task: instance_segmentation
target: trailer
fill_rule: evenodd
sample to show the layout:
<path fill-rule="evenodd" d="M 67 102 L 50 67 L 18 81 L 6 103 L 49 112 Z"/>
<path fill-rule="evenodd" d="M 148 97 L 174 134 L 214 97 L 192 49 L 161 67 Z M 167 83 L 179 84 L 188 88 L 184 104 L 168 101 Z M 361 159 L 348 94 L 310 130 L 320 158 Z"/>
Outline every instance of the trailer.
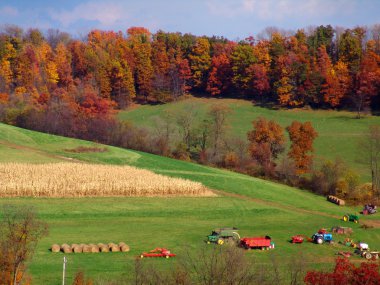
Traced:
<path fill-rule="evenodd" d="M 267 249 L 274 248 L 274 244 L 269 236 L 264 236 L 266 237 L 245 237 L 240 239 L 240 246 L 246 249 L 259 249 L 263 250 Z"/>
<path fill-rule="evenodd" d="M 165 248 L 156 248 L 152 250 L 151 251 L 142 253 L 140 256 L 140 258 L 149 257 L 162 257 L 167 258 L 174 257 L 177 255 L 172 253 L 167 249 Z"/>

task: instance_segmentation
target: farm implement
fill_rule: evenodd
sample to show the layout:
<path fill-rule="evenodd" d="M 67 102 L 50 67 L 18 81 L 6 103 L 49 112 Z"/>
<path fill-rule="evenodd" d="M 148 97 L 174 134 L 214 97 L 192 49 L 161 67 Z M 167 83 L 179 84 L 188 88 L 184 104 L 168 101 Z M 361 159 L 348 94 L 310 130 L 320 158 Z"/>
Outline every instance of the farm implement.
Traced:
<path fill-rule="evenodd" d="M 312 241 L 312 239 L 304 235 L 294 235 L 296 236 L 292 236 L 291 241 L 292 243 L 297 244 L 303 243 L 304 240 L 311 241 Z"/>
<path fill-rule="evenodd" d="M 167 258 L 174 257 L 177 255 L 172 253 L 167 249 L 165 248 L 156 248 L 152 250 L 146 253 L 147 252 L 142 253 L 140 256 L 140 258 L 149 257 L 162 257 Z"/>
<path fill-rule="evenodd" d="M 375 205 L 370 204 L 366 204 L 363 209 L 362 212 L 363 215 L 375 214 L 377 211 L 377 206 Z"/>
<path fill-rule="evenodd" d="M 231 244 L 232 243 L 238 243 L 240 239 L 240 235 L 237 233 L 238 229 L 234 227 L 232 228 L 219 228 L 212 231 L 211 235 L 208 235 L 206 241 L 208 244 L 212 243 L 216 243 L 220 245 L 227 243 Z"/>
<path fill-rule="evenodd" d="M 349 235 L 353 233 L 353 232 L 352 228 L 348 227 L 344 227 L 336 226 L 334 227 L 332 227 L 331 231 L 332 233 L 341 234 Z"/>
<path fill-rule="evenodd" d="M 362 257 L 368 260 L 375 260 L 379 259 L 380 252 L 378 251 L 361 250 L 357 252 L 359 253 L 358 254 Z"/>
<path fill-rule="evenodd" d="M 264 236 L 266 237 L 247 237 L 241 238 L 240 242 L 240 246 L 246 249 L 257 249 L 266 250 L 274 248 L 274 244 L 269 236 Z"/>

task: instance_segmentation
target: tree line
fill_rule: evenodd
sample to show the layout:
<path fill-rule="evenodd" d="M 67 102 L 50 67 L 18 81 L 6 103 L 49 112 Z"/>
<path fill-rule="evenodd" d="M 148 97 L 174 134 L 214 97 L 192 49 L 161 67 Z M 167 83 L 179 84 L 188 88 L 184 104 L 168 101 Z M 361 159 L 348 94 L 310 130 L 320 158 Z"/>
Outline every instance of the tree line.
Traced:
<path fill-rule="evenodd" d="M 56 97 L 67 96 L 77 104 L 86 99 L 88 91 L 78 98 L 73 99 L 83 86 L 91 88 L 99 100 L 105 100 L 114 108 L 125 108 L 134 98 L 154 102 L 166 102 L 178 98 L 191 90 L 207 96 L 224 96 L 253 99 L 261 103 L 290 107 L 311 106 L 315 108 L 355 108 L 359 114 L 379 102 L 380 75 L 380 24 L 369 27 L 357 27 L 352 29 L 336 28 L 327 25 L 307 29 L 300 29 L 293 33 L 287 33 L 275 28 L 266 28 L 266 36 L 252 37 L 237 42 L 221 37 L 210 37 L 160 31 L 153 34 L 144 27 L 131 27 L 125 33 L 109 31 L 92 30 L 84 40 L 73 39 L 69 34 L 55 30 L 49 30 L 44 35 L 39 29 L 30 29 L 26 32 L 15 26 L 5 26 L 0 34 L 0 99 L 7 102 L 14 95 L 26 95 L 31 98 L 34 104 L 41 107 Z"/>

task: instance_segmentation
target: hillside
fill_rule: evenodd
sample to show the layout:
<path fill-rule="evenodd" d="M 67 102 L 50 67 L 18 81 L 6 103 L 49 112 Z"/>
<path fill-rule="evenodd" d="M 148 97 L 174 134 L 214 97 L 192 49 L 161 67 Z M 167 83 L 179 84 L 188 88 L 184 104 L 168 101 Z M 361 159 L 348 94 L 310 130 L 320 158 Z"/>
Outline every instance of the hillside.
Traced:
<path fill-rule="evenodd" d="M 287 241 L 294 234 L 312 235 L 318 228 L 345 224 L 338 219 L 347 212 L 353 212 L 359 210 L 346 207 L 341 208 L 327 202 L 324 198 L 304 191 L 240 174 L 144 153 L 106 146 L 84 141 L 49 135 L 0 124 L 0 162 L 27 162 L 40 163 L 64 161 L 81 161 L 91 163 L 129 165 L 151 170 L 156 173 L 198 181 L 217 192 L 219 197 L 195 198 L 46 198 L 0 198 L 0 204 L 34 205 L 38 210 L 41 218 L 49 222 L 50 234 L 39 245 L 29 270 L 37 284 L 59 284 L 63 254 L 53 254 L 47 250 L 54 243 L 81 243 L 116 242 L 123 241 L 131 245 L 131 252 L 127 254 L 82 254 L 68 256 L 68 280 L 80 268 L 93 277 L 105 279 L 125 275 L 127 279 L 132 277 L 134 257 L 145 251 L 158 247 L 168 247 L 174 252 L 180 254 L 188 250 L 196 251 L 204 247 L 203 239 L 214 228 L 224 226 L 237 226 L 242 236 L 263 235 L 270 235 L 276 244 L 275 254 L 285 262 L 301 251 L 310 257 L 310 267 L 330 267 L 337 249 L 326 245 L 304 244 L 296 247 Z M 378 215 L 362 218 L 363 222 L 373 225 L 377 228 L 366 230 L 355 224 L 349 224 L 354 230 L 353 239 L 367 241 L 373 248 L 380 248 L 380 232 Z M 106 152 L 86 153 L 75 153 L 67 150 L 82 147 L 107 148 Z M 269 254 L 258 254 L 254 251 L 246 254 L 265 263 L 269 262 Z M 151 261 L 162 268 L 170 268 L 175 260 L 167 261 Z"/>
<path fill-rule="evenodd" d="M 129 110 L 123 111 L 118 115 L 120 119 L 132 122 L 137 126 L 144 126 L 150 128 L 154 125 L 154 121 L 157 116 L 168 111 L 174 112 L 187 109 L 192 105 L 196 106 L 197 114 L 197 118 L 202 119 L 210 106 L 213 104 L 227 104 L 233 112 L 229 116 L 230 134 L 246 140 L 246 135 L 248 131 L 252 129 L 252 121 L 261 116 L 276 121 L 283 127 L 289 126 L 293 120 L 303 121 L 310 121 L 319 134 L 314 143 L 315 153 L 315 160 L 317 164 L 326 159 L 333 160 L 337 157 L 344 160 L 352 169 L 360 175 L 362 181 L 370 181 L 370 173 L 367 165 L 359 159 L 357 148 L 360 139 L 367 130 L 370 125 L 380 124 L 380 117 L 374 116 L 367 116 L 361 119 L 356 119 L 356 113 L 344 111 L 304 110 L 299 109 L 287 110 L 273 110 L 252 105 L 251 101 L 232 99 L 223 99 L 189 98 L 178 102 L 161 105 L 147 105 L 135 107 Z"/>

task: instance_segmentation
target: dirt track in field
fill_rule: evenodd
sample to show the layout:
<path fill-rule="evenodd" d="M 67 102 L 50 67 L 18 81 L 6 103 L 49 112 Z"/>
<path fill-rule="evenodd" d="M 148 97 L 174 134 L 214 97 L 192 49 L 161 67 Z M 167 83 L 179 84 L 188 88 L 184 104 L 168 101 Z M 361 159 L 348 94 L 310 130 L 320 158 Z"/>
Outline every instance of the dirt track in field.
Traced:
<path fill-rule="evenodd" d="M 247 196 L 239 194 L 221 191 L 217 190 L 213 190 L 213 192 L 220 196 L 224 196 L 236 198 L 247 201 L 251 201 L 256 203 L 258 204 L 270 206 L 282 209 L 288 210 L 294 212 L 310 214 L 318 216 L 331 217 L 329 218 L 341 219 L 341 217 L 339 216 L 328 214 L 323 212 L 304 209 L 299 208 L 290 206 L 275 202 L 254 198 Z M 380 228 L 380 220 L 366 220 L 364 224 L 368 226 L 376 228 Z"/>
<path fill-rule="evenodd" d="M 0 141 L 0 145 L 3 145 L 10 148 L 21 150 L 25 150 L 33 152 L 46 157 L 62 160 L 75 162 L 82 163 L 84 162 L 73 158 L 57 155 L 49 153 L 46 152 L 36 148 L 25 146 L 20 145 L 11 143 L 7 141 L 1 140 Z"/>

